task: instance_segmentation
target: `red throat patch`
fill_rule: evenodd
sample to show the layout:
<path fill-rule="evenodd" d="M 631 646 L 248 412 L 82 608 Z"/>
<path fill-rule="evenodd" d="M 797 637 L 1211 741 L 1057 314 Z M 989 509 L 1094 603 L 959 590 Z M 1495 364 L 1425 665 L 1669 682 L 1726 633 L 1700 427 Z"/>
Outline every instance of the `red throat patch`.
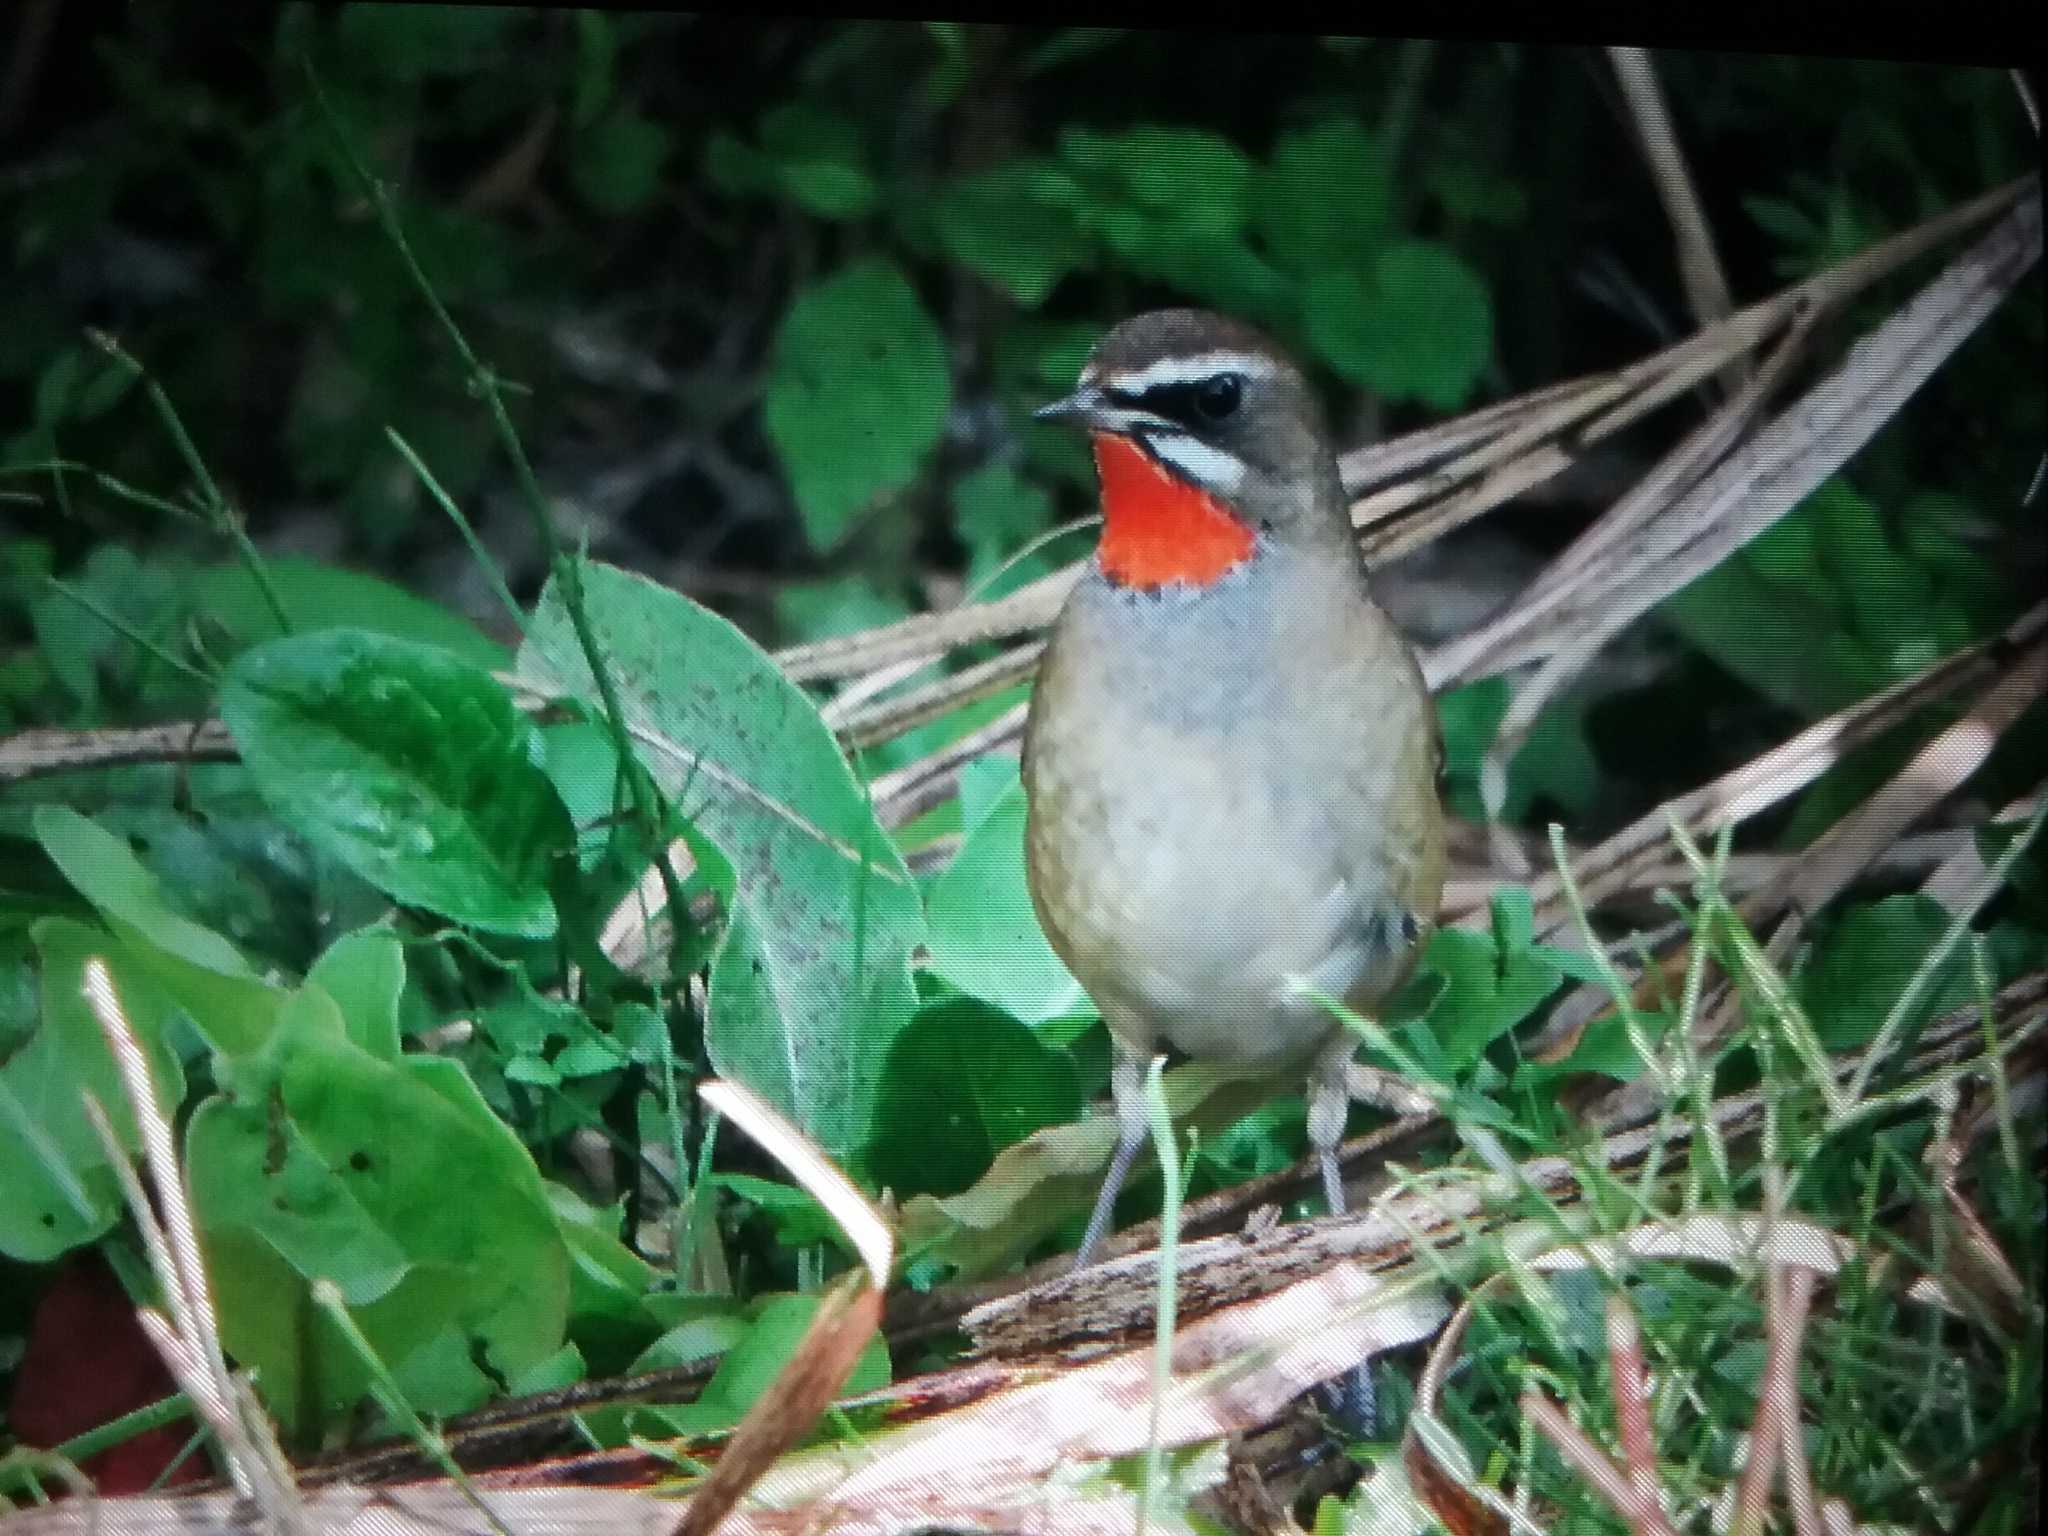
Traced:
<path fill-rule="evenodd" d="M 1149 589 L 1176 582 L 1207 586 L 1250 557 L 1254 548 L 1254 531 L 1207 492 L 1172 474 L 1129 438 L 1107 432 L 1091 436 L 1100 482 L 1105 526 L 1098 555 L 1105 574 L 1119 585 Z"/>

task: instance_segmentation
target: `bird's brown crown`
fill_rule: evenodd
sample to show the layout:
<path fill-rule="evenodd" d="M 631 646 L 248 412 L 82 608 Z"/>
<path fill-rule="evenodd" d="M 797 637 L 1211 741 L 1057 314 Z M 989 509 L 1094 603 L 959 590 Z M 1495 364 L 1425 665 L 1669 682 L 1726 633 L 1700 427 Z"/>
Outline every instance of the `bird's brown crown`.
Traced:
<path fill-rule="evenodd" d="M 1319 406 L 1298 368 L 1263 335 L 1240 322 L 1206 311 L 1175 309 L 1144 313 L 1117 326 L 1102 339 L 1082 369 L 1076 393 L 1040 411 L 1044 418 L 1075 421 L 1091 432 L 1102 489 L 1105 529 L 1097 560 L 1108 577 L 1122 585 L 1152 588 L 1174 583 L 1207 586 L 1255 554 L 1259 537 L 1325 540 L 1343 526 L 1336 468 Z"/>

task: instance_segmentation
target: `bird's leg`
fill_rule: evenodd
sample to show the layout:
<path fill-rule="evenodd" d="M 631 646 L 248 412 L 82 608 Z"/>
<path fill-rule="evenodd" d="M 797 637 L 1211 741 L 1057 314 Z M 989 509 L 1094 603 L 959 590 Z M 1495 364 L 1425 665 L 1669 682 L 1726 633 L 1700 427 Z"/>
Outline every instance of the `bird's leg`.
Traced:
<path fill-rule="evenodd" d="M 1307 1129 L 1309 1142 L 1318 1157 L 1327 1208 L 1332 1215 L 1344 1214 L 1346 1206 L 1336 1151 L 1342 1139 L 1349 1105 L 1348 1069 L 1357 1041 L 1346 1031 L 1333 1041 L 1318 1061 L 1309 1096 Z M 1331 1416 L 1347 1430 L 1365 1439 L 1372 1436 L 1377 1426 L 1376 1394 L 1368 1358 L 1328 1385 L 1327 1399 Z"/>
<path fill-rule="evenodd" d="M 1133 1161 L 1147 1136 L 1148 1118 L 1144 1092 L 1145 1064 L 1118 1039 L 1115 1044 L 1111 1076 L 1111 1087 L 1119 1129 L 1118 1143 L 1072 1268 L 1086 1268 L 1109 1229 L 1115 1203 Z"/>
<path fill-rule="evenodd" d="M 1307 1135 L 1319 1163 L 1326 1206 L 1331 1215 L 1344 1214 L 1346 1207 L 1336 1151 L 1343 1137 L 1349 1105 L 1348 1068 L 1358 1042 L 1345 1031 L 1327 1048 L 1317 1062 L 1308 1102 Z"/>

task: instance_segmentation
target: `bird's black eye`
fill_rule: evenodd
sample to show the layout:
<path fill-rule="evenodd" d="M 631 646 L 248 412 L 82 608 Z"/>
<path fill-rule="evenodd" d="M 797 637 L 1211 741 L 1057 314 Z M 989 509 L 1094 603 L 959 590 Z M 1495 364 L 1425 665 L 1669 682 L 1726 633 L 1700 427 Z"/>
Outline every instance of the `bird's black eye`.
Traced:
<path fill-rule="evenodd" d="M 1193 402 L 1197 413 L 1208 422 L 1220 422 L 1230 417 L 1238 410 L 1241 400 L 1243 379 L 1241 375 L 1234 373 L 1223 373 L 1204 380 L 1194 389 Z"/>

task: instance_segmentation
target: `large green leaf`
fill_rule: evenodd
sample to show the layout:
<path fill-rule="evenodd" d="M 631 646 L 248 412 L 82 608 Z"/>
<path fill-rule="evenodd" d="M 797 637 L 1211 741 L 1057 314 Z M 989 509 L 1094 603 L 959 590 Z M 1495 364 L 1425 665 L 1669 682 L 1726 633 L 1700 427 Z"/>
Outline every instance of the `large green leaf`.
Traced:
<path fill-rule="evenodd" d="M 1796 982 L 1796 992 L 1824 1047 L 1837 1051 L 1867 1044 L 1875 1037 L 1909 982 L 1952 921 L 1952 915 L 1929 896 L 1909 892 L 1881 899 L 1848 911 L 1820 943 Z M 1949 955 L 1907 1022 L 1916 1031 L 1932 1015 L 1967 1002 L 1973 997 L 1966 947 L 1959 946 Z"/>
<path fill-rule="evenodd" d="M 956 859 L 934 880 L 928 903 L 930 935 L 928 969 L 967 994 L 993 1004 L 1030 1025 L 1088 1008 L 1087 995 L 1050 947 L 1037 920 L 1026 881 L 1023 862 L 1026 801 L 1015 772 L 980 821 L 970 827 Z"/>
<path fill-rule="evenodd" d="M 763 408 L 765 427 L 791 485 L 810 543 L 820 551 L 838 544 L 864 509 L 909 485 L 940 436 L 951 392 L 943 340 L 902 273 L 887 261 L 869 259 L 803 290 L 791 305 L 778 336 Z"/>
<path fill-rule="evenodd" d="M 915 886 L 814 706 L 751 641 L 725 620 L 659 585 L 614 568 L 591 564 L 583 569 L 583 602 L 649 773 L 728 859 L 737 877 L 731 922 L 712 962 L 708 1046 L 714 1066 L 770 1097 L 834 1155 L 851 1156 L 868 1142 L 883 1059 L 915 1005 L 908 957 L 925 936 Z M 591 699 L 596 691 L 555 581 L 538 603 L 517 663 L 520 673 L 545 687 Z"/>
<path fill-rule="evenodd" d="M 265 574 L 297 632 L 346 626 L 445 648 L 479 667 L 502 668 L 508 656 L 505 647 L 484 637 L 470 622 L 379 577 L 296 557 L 266 559 Z M 229 629 L 236 649 L 281 635 L 271 609 L 249 569 L 238 561 L 195 573 L 188 580 L 193 606 Z"/>
<path fill-rule="evenodd" d="M 715 184 L 735 193 L 784 194 L 817 216 L 830 219 L 858 218 L 872 211 L 879 200 L 879 189 L 870 169 L 857 125 L 842 115 L 800 100 L 773 107 L 761 118 L 758 149 L 722 132 L 713 136 L 707 148 L 706 168 Z"/>
<path fill-rule="evenodd" d="M 1331 267 L 1309 275 L 1303 292 L 1304 321 L 1319 351 L 1347 377 L 1393 400 L 1414 399 L 1444 411 L 1461 406 L 1475 385 L 1492 354 L 1492 305 L 1485 281 L 1450 249 L 1427 241 L 1403 240 L 1382 246 L 1367 267 Z"/>
<path fill-rule="evenodd" d="M 1034 308 L 1043 302 L 1059 279 L 1088 260 L 1092 245 L 1071 211 L 1077 189 L 1058 167 L 1027 160 L 1017 160 L 949 185 L 932 209 L 937 231 L 949 257 L 1004 289 L 1021 304 Z"/>
<path fill-rule="evenodd" d="M 182 1007 L 211 1046 L 232 1055 L 256 1049 L 266 1038 L 284 993 L 264 980 L 227 938 L 189 918 L 164 891 L 157 877 L 142 865 L 124 840 L 67 807 L 37 807 L 33 826 L 40 845 L 72 885 L 91 903 L 140 968 Z"/>
<path fill-rule="evenodd" d="M 1352 117 L 1334 117 L 1283 135 L 1274 149 L 1271 166 L 1258 177 L 1253 194 L 1253 220 L 1278 264 L 1301 277 L 1334 267 L 1362 268 L 1389 225 L 1392 168 L 1385 144 Z"/>
<path fill-rule="evenodd" d="M 1192 225 L 1212 229 L 1236 229 L 1245 221 L 1255 166 L 1235 144 L 1211 132 L 1159 124 L 1142 124 L 1120 133 L 1107 135 L 1071 127 L 1061 135 L 1060 154 L 1072 166 L 1108 181 L 1139 207 L 1174 215 Z"/>
<path fill-rule="evenodd" d="M 925 1006 L 896 1040 L 889 1060 L 875 1144 L 867 1159 L 874 1178 L 901 1198 L 917 1193 L 952 1194 L 968 1187 L 987 1170 L 996 1153 L 1040 1128 L 1075 1120 L 1083 1105 L 1075 1063 L 1066 1052 L 1047 1045 L 1015 1017 L 971 999 L 957 998 Z"/>
<path fill-rule="evenodd" d="M 202 1105 L 187 1135 L 187 1161 L 197 1215 L 213 1259 L 226 1343 L 239 1359 L 258 1368 L 272 1409 L 300 1429 L 312 1429 L 349 1409 L 366 1384 L 353 1352 L 307 1315 L 311 1281 L 333 1280 L 382 1357 L 395 1366 L 426 1412 L 457 1412 L 489 1391 L 479 1365 L 509 1378 L 535 1367 L 560 1347 L 568 1309 L 570 1259 L 533 1160 L 452 1061 L 416 1056 L 385 1060 L 354 1045 L 333 1000 L 310 984 L 294 996 L 267 1051 L 234 1074 L 232 1093 Z"/>
<path fill-rule="evenodd" d="M 99 1236 L 120 1219 L 124 1206 L 119 1186 L 82 1105 L 87 1091 L 101 1104 L 124 1148 L 139 1146 L 126 1092 L 83 990 L 84 965 L 93 956 L 106 962 L 131 1027 L 147 1056 L 161 1107 L 172 1113 L 185 1092 L 181 1066 L 163 1039 L 174 1005 L 120 941 L 96 929 L 60 917 L 38 922 L 32 932 L 39 958 L 41 1005 L 35 1031 L 0 1067 L 0 1252 L 23 1262 L 44 1262 Z"/>
<path fill-rule="evenodd" d="M 220 709 L 265 800 L 295 829 L 394 898 L 485 931 L 543 938 L 555 930 L 556 914 L 546 884 L 552 860 L 571 845 L 568 817 L 543 769 L 540 736 L 493 678 L 450 652 L 354 630 L 331 630 L 275 641 L 247 652 L 228 670 Z"/>

